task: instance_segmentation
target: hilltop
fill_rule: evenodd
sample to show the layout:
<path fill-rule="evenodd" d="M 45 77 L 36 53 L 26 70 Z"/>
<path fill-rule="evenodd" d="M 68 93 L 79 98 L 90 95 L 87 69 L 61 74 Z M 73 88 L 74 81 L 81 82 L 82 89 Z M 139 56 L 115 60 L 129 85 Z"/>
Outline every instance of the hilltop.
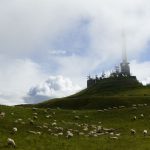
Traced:
<path fill-rule="evenodd" d="M 132 104 L 145 103 L 150 104 L 150 87 L 148 86 L 144 86 L 135 78 L 126 77 L 122 77 L 120 78 L 107 78 L 98 82 L 98 83 L 75 94 L 67 97 L 50 100 L 40 103 L 35 106 L 40 107 L 44 107 L 57 108 L 57 107 L 65 109 L 98 109 L 112 107 L 124 105 L 125 106 L 131 106 Z"/>

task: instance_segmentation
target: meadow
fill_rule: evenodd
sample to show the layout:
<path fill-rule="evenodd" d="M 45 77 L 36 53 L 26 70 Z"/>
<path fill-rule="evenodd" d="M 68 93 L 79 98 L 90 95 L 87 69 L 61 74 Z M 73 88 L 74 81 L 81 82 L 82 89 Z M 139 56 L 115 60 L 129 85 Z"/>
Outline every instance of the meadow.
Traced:
<path fill-rule="evenodd" d="M 7 146 L 7 137 L 14 139 L 16 145 L 16 149 L 21 150 L 149 150 L 150 144 L 150 105 L 140 105 L 136 107 L 131 105 L 130 107 L 111 108 L 98 110 L 65 110 L 59 109 L 40 108 L 36 109 L 32 108 L 17 106 L 12 107 L 4 106 L 0 106 L 0 112 L 4 112 L 5 116 L 0 118 L 0 149 L 3 150 L 13 149 L 15 148 Z M 72 133 L 74 137 L 66 138 L 68 129 Z M 18 130 L 15 134 L 11 132 L 13 127 L 16 127 Z M 130 132 L 131 128 L 135 130 L 137 134 L 133 135 Z M 143 130 L 148 130 L 148 134 L 145 136 L 143 134 Z M 102 127 L 102 129 L 105 129 L 98 132 L 97 129 Z M 137 118 L 135 121 L 133 118 L 135 115 Z M 142 113 L 145 117 L 140 117 Z M 106 132 L 106 130 L 114 130 L 110 131 Z M 118 137 L 116 138 L 110 138 L 112 137 Z M 62 133 L 61 135 L 58 133 Z"/>

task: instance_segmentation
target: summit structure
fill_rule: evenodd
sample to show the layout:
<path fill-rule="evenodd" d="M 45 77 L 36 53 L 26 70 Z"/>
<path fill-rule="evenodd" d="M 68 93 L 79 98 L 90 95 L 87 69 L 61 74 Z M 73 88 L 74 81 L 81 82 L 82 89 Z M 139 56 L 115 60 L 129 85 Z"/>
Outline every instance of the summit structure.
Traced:
<path fill-rule="evenodd" d="M 130 68 L 129 63 L 127 58 L 126 45 L 126 41 L 124 33 L 122 36 L 123 45 L 122 48 L 123 46 L 122 51 L 122 60 L 120 64 L 121 65 L 116 66 L 114 71 L 111 72 L 109 76 L 106 77 L 105 73 L 103 72 L 101 76 L 99 77 L 96 75 L 93 79 L 89 74 L 88 78 L 87 83 L 87 88 L 92 86 L 96 84 L 101 84 L 101 82 L 103 82 L 105 80 L 109 81 L 110 80 L 129 80 L 133 79 L 133 80 L 137 81 L 136 76 L 132 76 L 130 72 Z"/>
<path fill-rule="evenodd" d="M 130 68 L 129 63 L 127 59 L 126 48 L 126 41 L 124 33 L 123 33 L 122 37 L 123 39 L 123 43 L 122 56 L 122 62 L 120 63 L 121 73 L 126 76 L 130 76 Z"/>

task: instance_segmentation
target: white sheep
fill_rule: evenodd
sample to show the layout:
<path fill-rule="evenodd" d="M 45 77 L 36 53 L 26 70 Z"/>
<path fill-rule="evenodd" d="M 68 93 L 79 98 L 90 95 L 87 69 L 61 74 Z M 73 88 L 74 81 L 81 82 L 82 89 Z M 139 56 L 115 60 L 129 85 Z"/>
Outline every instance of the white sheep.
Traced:
<path fill-rule="evenodd" d="M 142 114 L 139 115 L 141 116 L 139 117 L 144 118 L 144 115 Z"/>
<path fill-rule="evenodd" d="M 15 148 L 16 146 L 16 145 L 13 139 L 9 138 L 8 137 L 7 142 L 8 146 L 11 146 Z"/>
<path fill-rule="evenodd" d="M 36 116 L 33 117 L 35 120 L 39 118 Z"/>
<path fill-rule="evenodd" d="M 146 136 L 148 132 L 149 131 L 145 130 L 143 132 L 144 136 Z"/>
<path fill-rule="evenodd" d="M 12 130 L 13 133 L 15 134 L 18 130 L 15 126 Z"/>
<path fill-rule="evenodd" d="M 114 137 L 110 137 L 110 139 L 118 140 L 118 137 L 112 136 Z"/>
<path fill-rule="evenodd" d="M 4 118 L 5 116 L 5 112 L 1 112 L 0 115 L 1 118 Z"/>
<path fill-rule="evenodd" d="M 133 120 L 136 120 L 138 118 L 135 116 L 134 115 Z"/>
<path fill-rule="evenodd" d="M 133 129 L 130 130 L 130 131 L 132 135 L 135 135 L 136 133 L 137 132 Z"/>
<path fill-rule="evenodd" d="M 65 137 L 69 138 L 73 137 L 73 133 L 69 131 L 67 131 L 67 136 Z"/>
<path fill-rule="evenodd" d="M 61 132 L 57 134 L 59 135 L 57 136 L 62 136 L 64 134 Z"/>
<path fill-rule="evenodd" d="M 73 117 L 76 119 L 77 119 L 81 118 L 78 116 Z"/>

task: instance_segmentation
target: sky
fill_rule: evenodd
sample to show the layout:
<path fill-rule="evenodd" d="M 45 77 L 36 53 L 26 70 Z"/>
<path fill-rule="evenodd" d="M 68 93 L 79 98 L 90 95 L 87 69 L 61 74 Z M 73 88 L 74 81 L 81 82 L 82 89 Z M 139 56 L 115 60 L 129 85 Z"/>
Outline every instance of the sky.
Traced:
<path fill-rule="evenodd" d="M 85 88 L 86 88 L 86 81 L 89 74 L 93 76 L 104 71 L 110 71 L 121 62 L 122 48 L 123 43 L 121 35 L 123 30 L 126 35 L 126 44 L 128 59 L 130 63 L 131 71 L 132 75 L 136 75 L 139 81 L 145 84 L 150 83 L 150 51 L 150 0 L 75 0 L 1 0 L 0 3 L 0 82 L 0 104 L 11 105 L 26 103 L 34 103 L 53 98 L 66 96 L 77 92 Z"/>

